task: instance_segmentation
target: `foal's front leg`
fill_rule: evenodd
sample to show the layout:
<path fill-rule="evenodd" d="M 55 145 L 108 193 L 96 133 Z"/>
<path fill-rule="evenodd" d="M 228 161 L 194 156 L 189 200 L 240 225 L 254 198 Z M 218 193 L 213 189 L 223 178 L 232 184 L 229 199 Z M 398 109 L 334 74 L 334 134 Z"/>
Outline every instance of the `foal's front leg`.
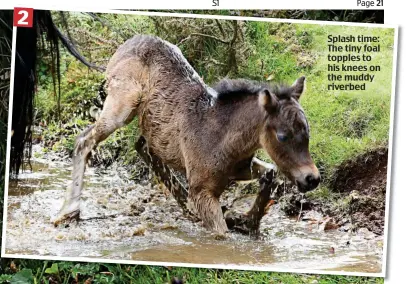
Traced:
<path fill-rule="evenodd" d="M 231 181 L 242 181 L 259 179 L 260 189 L 253 205 L 249 212 L 242 214 L 233 211 L 232 208 L 225 213 L 225 219 L 229 229 L 254 236 L 258 236 L 260 222 L 266 211 L 270 198 L 271 194 L 277 185 L 274 180 L 276 173 L 277 167 L 273 164 L 265 162 L 255 157 L 242 161 L 235 165 L 233 174 L 230 178 Z"/>
<path fill-rule="evenodd" d="M 221 237 L 224 237 L 228 230 L 223 214 L 219 200 L 220 195 L 222 191 L 218 190 L 221 188 L 222 184 L 218 184 L 215 182 L 206 180 L 201 182 L 189 184 L 188 206 L 190 210 L 199 216 L 203 223 L 206 228 L 216 233 Z"/>
<path fill-rule="evenodd" d="M 231 181 L 245 181 L 257 179 L 261 178 L 264 174 L 272 170 L 276 171 L 277 168 L 275 164 L 265 162 L 255 157 L 253 157 L 242 161 L 235 165 L 233 174 L 229 177 Z"/>
<path fill-rule="evenodd" d="M 255 237 L 258 237 L 259 231 L 259 227 L 261 219 L 265 215 L 267 206 L 268 206 L 272 192 L 277 188 L 278 184 L 275 180 L 276 175 L 276 171 L 270 170 L 261 177 L 259 181 L 260 189 L 252 206 L 250 210 L 246 213 L 241 214 L 241 213 L 234 212 L 231 210 L 225 213 L 225 217 L 227 225 L 230 229 L 244 233 L 249 234 Z"/>

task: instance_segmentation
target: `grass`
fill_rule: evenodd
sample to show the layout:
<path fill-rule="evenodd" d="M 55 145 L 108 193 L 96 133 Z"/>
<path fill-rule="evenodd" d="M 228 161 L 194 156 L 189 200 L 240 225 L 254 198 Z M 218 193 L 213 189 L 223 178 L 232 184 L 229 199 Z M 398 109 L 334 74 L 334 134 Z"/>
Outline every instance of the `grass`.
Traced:
<path fill-rule="evenodd" d="M 310 145 L 311 153 L 317 165 L 325 170 L 325 177 L 329 177 L 333 169 L 343 161 L 367 150 L 388 143 L 391 93 L 393 30 L 385 29 L 373 29 L 354 27 L 306 25 L 295 25 L 296 35 L 305 32 L 313 36 L 309 48 L 317 59 L 315 63 L 307 73 L 301 73 L 307 76 L 305 93 L 301 99 L 301 103 L 305 111 L 310 124 Z M 328 82 L 327 77 L 327 37 L 329 35 L 370 35 L 381 36 L 381 53 L 374 55 L 371 62 L 382 67 L 380 72 L 374 73 L 375 77 L 374 81 L 368 85 L 366 91 L 327 91 Z M 345 72 L 336 72 L 336 74 L 345 74 Z"/>
<path fill-rule="evenodd" d="M 309 47 L 317 59 L 315 63 L 308 72 L 304 73 L 307 77 L 305 93 L 301 99 L 301 103 L 306 112 L 311 131 L 310 148 L 312 156 L 317 166 L 323 170 L 325 181 L 329 178 L 334 168 L 344 161 L 367 150 L 387 143 L 389 130 L 391 90 L 393 30 L 385 29 L 375 29 L 335 26 L 297 25 L 296 30 L 297 35 L 305 32 L 312 35 L 312 40 Z M 366 91 L 329 91 L 326 86 L 330 83 L 327 79 L 327 53 L 327 37 L 329 35 L 375 35 L 381 37 L 381 53 L 374 55 L 372 60 L 373 64 L 381 66 L 381 72 L 374 73 L 375 77 L 374 81 L 368 85 Z M 347 74 L 344 72 L 334 72 L 338 74 Z"/>
<path fill-rule="evenodd" d="M 393 30 L 385 29 L 375 29 L 334 26 L 321 28 L 313 25 L 303 25 L 299 28 L 314 33 L 314 40 L 312 48 L 318 55 L 318 59 L 308 79 L 306 94 L 301 101 L 310 122 L 311 132 L 310 148 L 316 164 L 323 172 L 324 181 L 319 189 L 307 195 L 311 198 L 318 198 L 332 203 L 338 207 L 343 205 L 342 196 L 332 193 L 326 186 L 335 167 L 346 160 L 351 159 L 355 156 L 371 149 L 387 144 L 389 136 L 392 68 L 393 47 Z M 373 55 L 372 64 L 381 66 L 381 72 L 374 73 L 375 77 L 374 81 L 368 85 L 366 91 L 327 91 L 328 82 L 326 73 L 328 61 L 327 56 L 327 38 L 328 34 L 337 35 L 360 35 L 380 36 L 381 42 L 381 53 Z M 367 64 L 369 63 L 353 63 L 350 65 Z M 343 72 L 335 72 L 339 74 L 347 74 Z"/>
<path fill-rule="evenodd" d="M 15 262 L 10 262 L 5 274 L 0 275 L 0 281 L 9 281 L 16 283 L 46 283 L 150 283 L 182 283 L 180 282 L 171 282 L 176 279 L 181 280 L 185 283 L 197 284 L 204 283 L 262 283 L 307 284 L 360 283 L 384 283 L 382 278 L 355 277 L 351 276 L 320 275 L 300 274 L 295 273 L 259 272 L 224 270 L 192 268 L 168 267 L 111 264 L 89 263 L 55 262 L 31 260 L 15 260 Z"/>
<path fill-rule="evenodd" d="M 313 48 L 318 54 L 319 59 L 308 79 L 307 91 L 301 103 L 307 112 L 308 119 L 311 123 L 311 148 L 317 162 L 321 162 L 331 168 L 354 155 L 387 142 L 389 133 L 389 126 L 391 91 L 393 31 L 386 29 L 374 29 L 334 26 L 328 27 L 300 26 L 310 32 L 315 31 Z M 327 66 L 327 34 L 340 35 L 380 35 L 382 42 L 382 52 L 373 56 L 372 63 L 382 66 L 381 72 L 373 73 L 377 76 L 374 81 L 368 85 L 366 91 L 327 91 L 328 82 L 326 74 Z M 340 75 L 346 72 L 335 72 Z M 351 63 L 355 65 L 360 63 Z"/>

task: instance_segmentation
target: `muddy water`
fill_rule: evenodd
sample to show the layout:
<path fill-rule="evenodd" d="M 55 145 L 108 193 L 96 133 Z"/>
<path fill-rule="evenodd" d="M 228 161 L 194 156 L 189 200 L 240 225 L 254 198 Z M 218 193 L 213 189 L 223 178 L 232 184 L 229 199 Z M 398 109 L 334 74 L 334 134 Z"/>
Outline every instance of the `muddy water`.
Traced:
<path fill-rule="evenodd" d="M 319 225 L 286 217 L 274 204 L 262 221 L 260 239 L 254 240 L 234 232 L 225 240 L 217 240 L 198 223 L 194 223 L 184 217 L 176 202 L 163 188 L 149 184 L 136 184 L 128 180 L 125 170 L 115 166 L 101 172 L 91 168 L 87 169 L 81 207 L 81 220 L 66 227 L 54 228 L 50 221 L 62 205 L 65 186 L 69 185 L 71 167 L 69 162 L 61 162 L 56 158 L 34 159 L 32 170 L 22 172 L 19 182 L 11 182 L 9 189 L 6 242 L 6 253 L 13 254 L 71 257 L 92 257 L 106 259 L 206 264 L 239 265 L 261 267 L 272 269 L 314 269 L 381 273 L 383 239 L 368 232 L 353 234 L 336 230 L 324 231 Z"/>

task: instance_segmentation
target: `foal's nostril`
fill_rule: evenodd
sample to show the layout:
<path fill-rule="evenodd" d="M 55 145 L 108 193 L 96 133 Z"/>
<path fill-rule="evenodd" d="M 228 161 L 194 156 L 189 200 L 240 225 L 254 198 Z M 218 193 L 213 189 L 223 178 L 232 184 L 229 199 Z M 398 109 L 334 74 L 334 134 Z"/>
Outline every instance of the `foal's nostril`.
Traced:
<path fill-rule="evenodd" d="M 314 188 L 316 188 L 318 185 L 320 181 L 320 177 L 318 176 L 316 177 L 312 174 L 310 174 L 306 176 L 306 181 L 309 187 Z"/>

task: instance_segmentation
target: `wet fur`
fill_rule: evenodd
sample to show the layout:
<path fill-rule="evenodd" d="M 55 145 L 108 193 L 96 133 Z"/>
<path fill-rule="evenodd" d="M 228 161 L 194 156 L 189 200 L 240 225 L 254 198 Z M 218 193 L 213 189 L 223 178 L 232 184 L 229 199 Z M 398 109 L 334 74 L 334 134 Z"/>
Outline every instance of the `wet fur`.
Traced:
<path fill-rule="evenodd" d="M 282 101 L 294 100 L 295 90 L 286 86 L 280 87 L 266 85 L 256 82 L 244 80 L 222 80 L 212 88 L 206 85 L 183 56 L 177 47 L 156 37 L 141 35 L 137 35 L 122 45 L 111 58 L 106 71 L 106 81 L 107 97 L 100 117 L 94 126 L 86 130 L 78 137 L 75 150 L 72 188 L 68 190 L 65 205 L 56 221 L 60 221 L 68 212 L 69 202 L 73 197 L 80 196 L 83 180 L 84 166 L 90 151 L 117 129 L 129 123 L 137 115 L 140 129 L 148 144 L 148 148 L 166 164 L 178 171 L 184 173 L 188 180 L 189 190 L 188 202 L 190 210 L 198 214 L 208 229 L 224 235 L 227 229 L 219 202 L 219 198 L 231 178 L 238 178 L 242 163 L 249 164 L 256 150 L 261 148 L 264 128 L 270 115 L 259 103 L 259 93 L 264 89 L 269 89 Z"/>

